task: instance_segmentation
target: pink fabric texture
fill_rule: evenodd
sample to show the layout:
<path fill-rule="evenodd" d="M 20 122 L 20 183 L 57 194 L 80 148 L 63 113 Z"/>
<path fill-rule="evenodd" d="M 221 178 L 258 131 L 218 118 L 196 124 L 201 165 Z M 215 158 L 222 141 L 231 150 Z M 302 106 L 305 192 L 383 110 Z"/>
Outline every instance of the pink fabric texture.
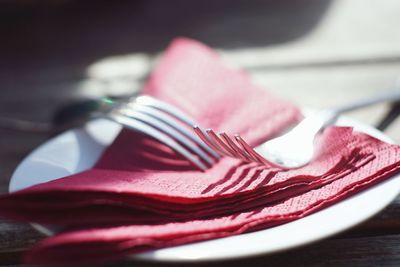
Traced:
<path fill-rule="evenodd" d="M 206 172 L 196 170 L 172 150 L 141 134 L 123 130 L 93 168 L 84 172 L 32 187 L 0 198 L 0 214 L 17 220 L 66 225 L 66 230 L 39 243 L 27 256 L 27 262 L 53 265 L 60 262 L 68 264 L 102 262 L 121 258 L 140 251 L 232 235 L 270 227 L 300 218 L 330 205 L 363 189 L 388 178 L 400 169 L 400 150 L 398 146 L 385 143 L 367 135 L 355 132 L 350 128 L 331 127 L 326 129 L 316 140 L 317 156 L 313 162 L 302 168 L 286 171 L 271 167 L 245 163 L 235 159 L 224 158 Z M 233 133 L 239 133 L 254 146 L 280 133 L 301 119 L 301 114 L 293 104 L 275 97 L 250 82 L 249 77 L 243 72 L 227 68 L 213 51 L 201 44 L 187 39 L 177 39 L 170 47 L 147 83 L 143 92 L 175 105 L 194 117 L 202 126 Z"/>

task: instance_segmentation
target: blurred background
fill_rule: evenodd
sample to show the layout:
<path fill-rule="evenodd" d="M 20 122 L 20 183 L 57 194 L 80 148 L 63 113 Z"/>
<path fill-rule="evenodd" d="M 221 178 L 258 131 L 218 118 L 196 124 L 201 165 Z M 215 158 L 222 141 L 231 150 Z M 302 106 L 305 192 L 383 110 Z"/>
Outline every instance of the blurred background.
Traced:
<path fill-rule="evenodd" d="M 400 76 L 400 1 L 394 0 L 246 0 L 194 1 L 173 0 L 167 1 L 125 1 L 29 0 L 0 0 L 0 116 L 44 123 L 51 121 L 55 111 L 64 106 L 84 99 L 107 95 L 124 96 L 139 91 L 163 50 L 174 37 L 184 36 L 196 39 L 218 50 L 227 62 L 233 66 L 250 72 L 256 82 L 278 95 L 288 98 L 302 106 L 319 108 L 331 106 L 354 100 L 363 96 L 377 94 L 389 89 Z M 44 124 L 34 133 L 0 128 L 0 181 L 5 186 L 13 170 L 26 154 L 50 137 Z M 376 124 L 388 110 L 385 105 L 351 113 L 355 118 L 371 124 Z M 400 135 L 396 134 L 400 127 L 399 123 L 390 127 L 387 132 L 395 140 L 400 141 Z"/>

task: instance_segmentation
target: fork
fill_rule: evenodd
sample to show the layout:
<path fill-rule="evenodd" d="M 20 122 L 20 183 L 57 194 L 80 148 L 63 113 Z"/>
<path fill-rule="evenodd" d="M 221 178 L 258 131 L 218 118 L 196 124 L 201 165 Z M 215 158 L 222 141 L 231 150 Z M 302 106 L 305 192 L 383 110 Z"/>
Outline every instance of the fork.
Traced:
<path fill-rule="evenodd" d="M 151 137 L 168 146 L 183 156 L 199 169 L 204 171 L 214 164 L 220 157 L 220 155 L 203 142 L 192 130 L 192 125 L 197 124 L 196 121 L 184 112 L 172 105 L 147 95 L 140 96 L 131 98 L 127 101 L 115 101 L 108 98 L 102 99 L 100 109 L 92 116 L 96 118 L 104 118 L 119 123 L 124 127 L 144 134 Z"/>
<path fill-rule="evenodd" d="M 241 159 L 248 162 L 256 162 L 260 164 L 286 169 L 299 168 L 309 163 L 314 158 L 314 140 L 316 135 L 323 129 L 329 125 L 334 124 L 341 113 L 364 107 L 386 101 L 395 101 L 400 99 L 400 91 L 398 88 L 383 95 L 363 99 L 350 104 L 335 108 L 326 109 L 311 115 L 302 120 L 300 123 L 287 133 L 281 136 L 268 141 L 253 149 L 238 133 L 231 137 L 226 132 L 216 133 L 211 129 L 204 130 L 195 124 L 193 128 L 196 134 L 210 147 L 222 155 Z"/>

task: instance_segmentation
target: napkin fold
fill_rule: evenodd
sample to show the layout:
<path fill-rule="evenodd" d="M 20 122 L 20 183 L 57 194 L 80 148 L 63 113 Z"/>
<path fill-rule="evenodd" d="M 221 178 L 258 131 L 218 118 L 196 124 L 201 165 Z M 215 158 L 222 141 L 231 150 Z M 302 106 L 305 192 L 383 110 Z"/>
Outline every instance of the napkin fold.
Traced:
<path fill-rule="evenodd" d="M 204 219 L 194 219 L 181 222 L 174 222 L 154 224 L 127 224 L 114 226 L 71 229 L 42 241 L 26 257 L 26 261 L 35 264 L 55 264 L 62 262 L 66 264 L 87 263 L 102 263 L 126 257 L 138 252 L 216 238 L 224 237 L 267 228 L 295 220 L 333 204 L 381 181 L 399 171 L 400 150 L 398 146 L 391 146 L 369 136 L 359 133 L 352 133 L 353 141 L 369 144 L 369 149 L 374 152 L 382 151 L 381 157 L 376 157 L 362 166 L 354 166 L 343 173 L 342 177 L 335 180 L 317 189 L 311 190 L 272 205 L 257 207 L 230 215 L 220 216 Z M 328 130 L 339 138 L 343 132 L 352 132 L 349 128 L 341 129 L 333 128 Z M 390 164 L 395 158 L 398 163 Z"/>
<path fill-rule="evenodd" d="M 158 223 L 163 221 L 182 220 L 230 214 L 247 209 L 270 204 L 324 185 L 366 164 L 370 165 L 386 156 L 386 149 L 380 149 L 375 153 L 371 149 L 369 141 L 355 138 L 351 128 L 333 128 L 326 131 L 317 142 L 318 147 L 316 160 L 304 168 L 285 171 L 255 164 L 248 164 L 232 159 L 225 159 L 204 174 L 198 171 L 183 171 L 147 172 L 94 169 L 72 176 L 37 186 L 3 197 L 0 202 L 0 213 L 16 219 L 55 224 L 110 223 Z M 125 132 L 116 140 L 125 146 L 136 140 L 131 132 Z M 103 158 L 109 156 L 107 163 L 120 153 L 119 146 L 114 144 L 111 150 L 106 152 Z M 389 163 L 383 162 L 374 169 L 385 168 Z M 115 165 L 123 162 L 117 157 Z M 122 157 L 131 160 L 128 154 Z"/>
<path fill-rule="evenodd" d="M 301 218 L 383 180 L 388 178 L 400 169 L 400 150 L 398 146 L 385 143 L 347 127 L 329 127 L 316 139 L 317 157 L 308 165 L 298 169 L 286 170 L 244 162 L 236 159 L 224 158 L 205 172 L 198 171 L 179 155 L 167 147 L 146 136 L 124 129 L 107 149 L 94 167 L 89 170 L 32 187 L 0 197 L 0 215 L 19 220 L 64 225 L 67 230 L 43 241 L 27 255 L 27 261 L 31 263 L 72 263 L 112 260 L 145 250 L 232 235 L 265 228 Z M 197 120 L 202 126 L 233 133 L 239 133 L 254 146 L 286 130 L 302 118 L 299 109 L 289 102 L 270 95 L 267 91 L 253 84 L 244 72 L 226 67 L 215 53 L 203 45 L 191 40 L 181 38 L 174 41 L 145 86 L 144 93 L 148 94 L 179 107 Z"/>

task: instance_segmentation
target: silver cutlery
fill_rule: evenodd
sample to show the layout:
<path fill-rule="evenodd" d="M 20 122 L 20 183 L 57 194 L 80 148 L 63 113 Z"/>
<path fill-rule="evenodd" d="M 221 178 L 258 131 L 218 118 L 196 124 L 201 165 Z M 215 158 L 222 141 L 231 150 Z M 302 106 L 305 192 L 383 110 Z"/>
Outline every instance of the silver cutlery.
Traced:
<path fill-rule="evenodd" d="M 129 129 L 140 132 L 153 138 L 175 150 L 198 168 L 204 171 L 214 164 L 220 157 L 220 155 L 204 143 L 192 130 L 192 126 L 196 124 L 195 120 L 174 106 L 147 95 L 143 95 L 138 97 L 134 97 L 126 101 L 121 102 L 104 99 L 102 107 L 94 115 L 95 118 L 102 117 L 114 121 Z"/>
<path fill-rule="evenodd" d="M 229 136 L 226 132 L 216 133 L 211 129 L 203 130 L 198 126 L 194 126 L 194 130 L 199 137 L 210 147 L 215 151 L 222 155 L 241 159 L 248 162 L 254 162 L 286 169 L 297 168 L 307 164 L 314 158 L 314 138 L 326 126 L 334 124 L 338 117 L 341 113 L 364 107 L 386 101 L 395 101 L 400 100 L 400 91 L 397 87 L 397 89 L 388 93 L 360 100 L 340 107 L 325 109 L 309 116 L 304 119 L 290 131 L 283 135 L 268 141 L 253 149 L 238 133 L 233 136 Z"/>

